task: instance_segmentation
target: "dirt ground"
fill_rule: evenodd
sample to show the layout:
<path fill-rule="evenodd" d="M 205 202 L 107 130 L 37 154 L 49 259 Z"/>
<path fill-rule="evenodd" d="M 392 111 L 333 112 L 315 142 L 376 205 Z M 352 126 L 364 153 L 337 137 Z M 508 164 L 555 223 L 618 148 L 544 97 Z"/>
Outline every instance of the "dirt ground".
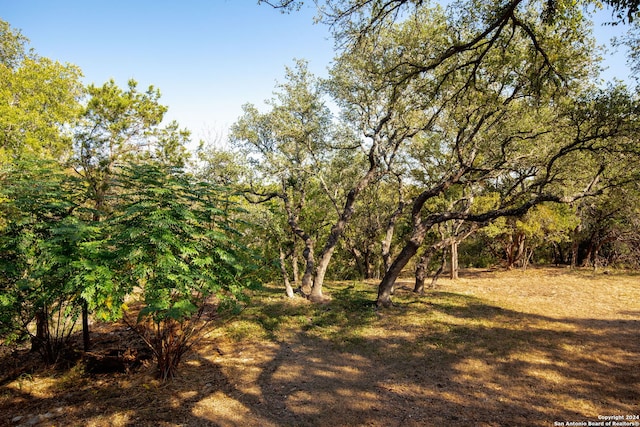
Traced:
<path fill-rule="evenodd" d="M 267 288 L 240 317 L 207 335 L 187 356 L 178 378 L 163 384 L 153 378 L 153 364 L 147 363 L 130 373 L 88 374 L 81 363 L 67 369 L 36 370 L 32 356 L 21 350 L 5 351 L 0 360 L 0 425 L 95 426 L 537 426 L 580 425 L 607 421 L 604 417 L 620 416 L 632 425 L 640 425 L 640 291 L 640 275 L 544 268 L 526 271 L 464 271 L 456 282 L 442 279 L 436 288 L 419 297 L 410 292 L 411 282 L 399 283 L 393 308 L 378 311 L 370 303 L 375 297 L 375 284 L 341 282 L 326 286 L 334 300 L 320 308 L 300 299 L 289 301 L 278 288 Z M 96 341 L 121 338 L 126 331 L 97 324 Z"/>

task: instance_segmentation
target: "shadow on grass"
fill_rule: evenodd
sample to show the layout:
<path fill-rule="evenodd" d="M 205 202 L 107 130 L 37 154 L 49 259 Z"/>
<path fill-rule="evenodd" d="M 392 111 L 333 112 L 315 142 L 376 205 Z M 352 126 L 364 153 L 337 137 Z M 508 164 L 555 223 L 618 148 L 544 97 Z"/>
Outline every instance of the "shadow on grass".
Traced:
<path fill-rule="evenodd" d="M 163 385 L 140 376 L 134 381 L 125 376 L 99 387 L 85 379 L 76 387 L 43 399 L 26 390 L 0 389 L 5 395 L 0 411 L 10 418 L 16 412 L 7 405 L 27 405 L 43 414 L 62 407 L 78 419 L 100 425 L 118 425 L 323 426 L 434 426 L 439 425 L 488 426 L 550 426 L 556 421 L 597 421 L 597 415 L 636 413 L 640 395 L 640 320 L 560 319 L 511 311 L 468 296 L 444 292 L 432 292 L 419 299 L 409 293 L 396 294 L 397 307 L 378 312 L 373 304 L 375 289 L 361 285 L 341 283 L 330 290 L 334 300 L 324 306 L 286 300 L 267 292 L 268 298 L 251 307 L 227 327 L 235 340 L 224 355 L 211 355 L 211 347 L 199 349 L 187 362 L 179 379 Z"/>

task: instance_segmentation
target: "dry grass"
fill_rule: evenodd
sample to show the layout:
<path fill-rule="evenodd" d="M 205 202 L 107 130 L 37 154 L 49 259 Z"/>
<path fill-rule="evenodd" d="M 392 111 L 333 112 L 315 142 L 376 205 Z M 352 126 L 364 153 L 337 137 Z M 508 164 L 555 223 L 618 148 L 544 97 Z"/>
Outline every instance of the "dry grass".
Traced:
<path fill-rule="evenodd" d="M 281 289 L 268 287 L 253 298 L 253 303 L 240 317 L 208 335 L 186 359 L 179 378 L 165 385 L 154 380 L 152 366 L 146 366 L 131 374 L 84 375 L 81 365 L 66 371 L 35 371 L 0 382 L 0 425 L 17 425 L 42 420 L 42 425 L 87 426 L 187 426 L 210 425 L 233 426 L 552 426 L 557 421 L 598 421 L 598 415 L 631 415 L 640 413 L 640 276 L 631 274 L 608 274 L 548 268 L 526 271 L 493 272 L 467 271 L 456 282 L 441 280 L 438 288 L 419 298 L 400 284 L 393 309 L 378 311 L 371 303 L 376 295 L 374 284 L 343 282 L 326 287 L 334 299 L 327 305 L 313 305 L 301 299 L 286 300 Z M 1 366 L 19 366 L 14 355 L 5 354 Z"/>

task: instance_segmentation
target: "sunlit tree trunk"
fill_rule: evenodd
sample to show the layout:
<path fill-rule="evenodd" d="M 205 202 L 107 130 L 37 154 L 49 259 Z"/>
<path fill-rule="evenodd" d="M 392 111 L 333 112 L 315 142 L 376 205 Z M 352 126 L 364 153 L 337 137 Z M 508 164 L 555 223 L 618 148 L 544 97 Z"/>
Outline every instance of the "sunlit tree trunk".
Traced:
<path fill-rule="evenodd" d="M 326 299 L 324 296 L 322 291 L 324 279 L 326 274 L 329 263 L 335 248 L 334 246 L 323 253 L 322 257 L 319 259 L 314 280 L 313 287 L 309 296 L 309 300 L 316 302 L 322 302 Z"/>
<path fill-rule="evenodd" d="M 302 255 L 305 262 L 305 269 L 301 280 L 300 289 L 303 295 L 307 296 L 311 294 L 313 283 L 315 264 L 315 253 L 314 249 L 315 243 L 312 237 L 306 231 L 302 229 L 299 223 L 299 213 L 304 206 L 305 202 L 304 195 L 300 197 L 300 200 L 297 206 L 293 206 L 288 194 L 286 181 L 282 180 L 282 192 L 280 196 L 284 203 L 285 210 L 287 214 L 287 221 L 290 227 L 292 233 L 303 241 L 305 246 Z"/>
<path fill-rule="evenodd" d="M 327 269 L 334 251 L 345 230 L 347 224 L 353 215 L 355 202 L 358 196 L 369 184 L 373 178 L 377 175 L 378 171 L 376 163 L 372 160 L 370 169 L 368 171 L 349 192 L 346 198 L 345 204 L 339 219 L 332 228 L 319 259 L 313 284 L 313 288 L 310 295 L 311 301 L 322 301 L 325 299 L 323 295 L 322 289 Z"/>
<path fill-rule="evenodd" d="M 282 274 L 285 287 L 286 294 L 289 298 L 293 298 L 294 294 L 293 289 L 289 280 L 289 276 L 287 271 L 285 263 L 286 259 L 286 254 L 280 246 L 279 250 L 279 254 L 280 268 Z"/>
<path fill-rule="evenodd" d="M 314 273 L 315 263 L 314 248 L 314 244 L 313 239 L 309 238 L 305 242 L 305 248 L 303 251 L 303 257 L 305 261 L 305 270 L 302 277 L 300 289 L 303 294 L 307 296 L 311 294 L 314 283 Z"/>
<path fill-rule="evenodd" d="M 382 243 L 382 255 L 384 266 L 385 273 L 390 268 L 391 262 L 391 245 L 392 241 L 395 231 L 395 226 L 398 219 L 401 215 L 403 211 L 404 207 L 404 202 L 400 201 L 396 210 L 391 216 L 388 221 L 385 233 L 385 237 Z"/>
<path fill-rule="evenodd" d="M 451 242 L 450 251 L 450 279 L 454 280 L 458 279 L 458 243 L 455 239 Z"/>

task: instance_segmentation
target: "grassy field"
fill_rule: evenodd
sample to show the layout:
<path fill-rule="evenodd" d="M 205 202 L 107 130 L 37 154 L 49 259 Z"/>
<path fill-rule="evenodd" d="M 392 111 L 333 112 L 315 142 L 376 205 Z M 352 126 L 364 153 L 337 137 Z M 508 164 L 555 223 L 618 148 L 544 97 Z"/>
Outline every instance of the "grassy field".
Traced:
<path fill-rule="evenodd" d="M 570 422 L 597 422 L 599 416 L 640 415 L 640 275 L 625 273 L 597 273 L 550 267 L 525 271 L 464 271 L 456 282 L 441 279 L 439 286 L 420 297 L 410 292 L 411 282 L 399 283 L 393 308 L 378 311 L 372 303 L 376 290 L 375 283 L 337 282 L 326 285 L 332 302 L 316 306 L 300 298 L 287 300 L 282 289 L 269 286 L 257 294 L 242 315 L 208 334 L 187 357 L 177 379 L 165 384 L 155 381 L 151 363 L 129 374 L 87 375 L 80 364 L 66 370 L 26 371 L 28 356 L 22 353 L 5 354 L 1 362 L 8 373 L 0 383 L 0 425 L 121 426 L 361 426 L 552 426 Z M 95 335 L 116 336 L 121 332 L 101 325 Z"/>

